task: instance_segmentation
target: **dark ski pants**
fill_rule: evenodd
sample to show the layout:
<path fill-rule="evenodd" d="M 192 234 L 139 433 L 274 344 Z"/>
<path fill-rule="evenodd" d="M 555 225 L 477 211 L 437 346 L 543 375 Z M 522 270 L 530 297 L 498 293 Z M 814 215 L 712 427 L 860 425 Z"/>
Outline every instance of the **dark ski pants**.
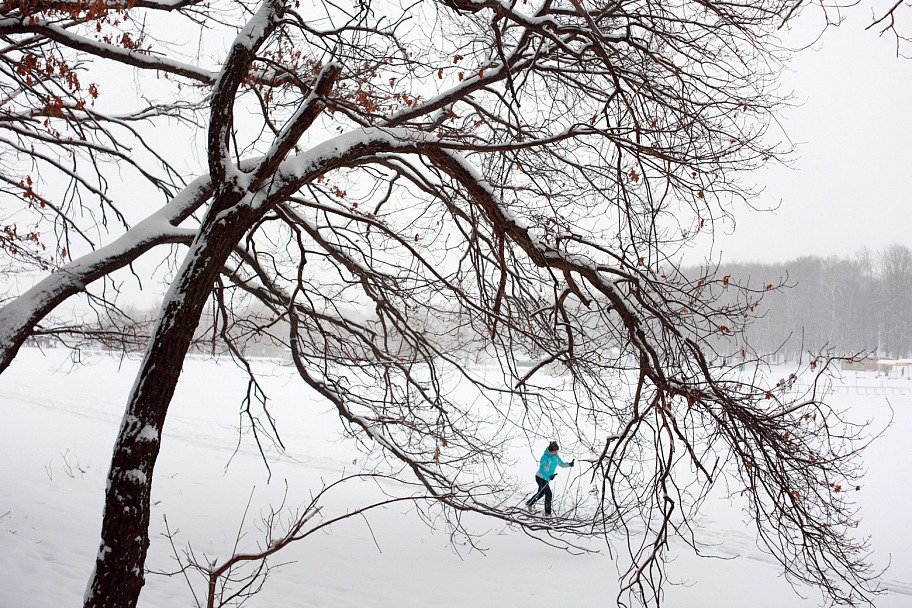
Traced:
<path fill-rule="evenodd" d="M 543 495 L 545 499 L 545 515 L 551 515 L 552 509 L 552 492 L 548 482 L 536 475 L 535 480 L 538 486 L 538 489 L 534 496 L 528 500 L 526 504 L 530 507 L 536 503 Z"/>

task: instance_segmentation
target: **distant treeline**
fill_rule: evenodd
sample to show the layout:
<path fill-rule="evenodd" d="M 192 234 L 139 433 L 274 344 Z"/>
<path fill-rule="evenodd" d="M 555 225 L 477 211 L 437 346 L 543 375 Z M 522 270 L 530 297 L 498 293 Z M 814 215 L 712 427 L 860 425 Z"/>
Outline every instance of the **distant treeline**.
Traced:
<path fill-rule="evenodd" d="M 720 270 L 734 281 L 755 287 L 785 279 L 786 288 L 766 295 L 758 312 L 763 315 L 747 329 L 747 341 L 757 353 L 777 352 L 786 358 L 795 359 L 808 352 L 828 348 L 841 355 L 871 353 L 881 357 L 900 358 L 912 356 L 912 249 L 896 243 L 878 252 L 865 249 L 850 257 L 802 257 L 786 263 L 748 263 L 726 264 Z"/>
<path fill-rule="evenodd" d="M 794 360 L 808 353 L 827 349 L 840 356 L 867 354 L 889 358 L 912 358 L 912 249 L 898 243 L 876 252 L 867 248 L 849 257 L 802 257 L 785 263 L 728 263 L 717 269 L 717 277 L 728 276 L 731 282 L 755 289 L 763 298 L 745 335 L 745 345 L 738 336 L 719 334 L 713 345 L 716 353 L 726 359 L 739 356 L 745 346 L 753 353 Z M 224 352 L 225 346 L 212 340 L 214 324 L 235 338 L 238 348 L 249 355 L 283 356 L 287 354 L 287 326 L 283 320 L 275 320 L 269 311 L 254 311 L 241 306 L 229 328 L 224 328 L 209 315 L 203 314 L 194 345 L 194 351 L 208 353 Z M 438 347 L 450 352 L 482 355 L 490 342 L 482 324 L 472 324 L 463 311 L 440 311 L 437 319 L 412 319 L 415 328 L 427 330 L 437 336 Z M 86 332 L 86 337 L 111 348 L 131 350 L 143 348 L 155 311 L 133 310 L 130 315 L 136 324 L 123 323 L 124 327 L 105 327 Z M 541 354 L 530 347 L 517 344 L 518 350 L 533 358 Z M 684 269 L 684 275 L 695 277 L 705 273 L 705 269 Z M 786 285 L 778 290 L 766 291 L 765 285 Z M 593 326 L 592 330 L 596 335 L 603 330 Z"/>

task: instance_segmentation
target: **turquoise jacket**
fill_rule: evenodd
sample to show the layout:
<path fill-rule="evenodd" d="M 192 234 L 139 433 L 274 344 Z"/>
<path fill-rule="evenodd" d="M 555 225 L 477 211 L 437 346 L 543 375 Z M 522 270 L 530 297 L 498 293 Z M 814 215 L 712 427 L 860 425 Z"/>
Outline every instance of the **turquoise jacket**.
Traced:
<path fill-rule="evenodd" d="M 540 459 L 540 465 L 536 475 L 546 481 L 550 481 L 551 477 L 555 472 L 558 466 L 565 467 L 570 467 L 571 465 L 563 461 L 557 454 L 553 455 L 546 449 Z"/>

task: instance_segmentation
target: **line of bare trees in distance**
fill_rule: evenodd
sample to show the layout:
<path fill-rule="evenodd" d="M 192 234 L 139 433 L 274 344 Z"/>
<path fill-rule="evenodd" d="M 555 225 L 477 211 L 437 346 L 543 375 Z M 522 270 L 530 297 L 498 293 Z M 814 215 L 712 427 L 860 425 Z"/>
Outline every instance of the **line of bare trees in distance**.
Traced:
<path fill-rule="evenodd" d="M 782 280 L 786 287 L 771 292 L 764 297 L 760 316 L 746 328 L 745 340 L 756 352 L 777 353 L 784 359 L 796 360 L 806 352 L 830 349 L 839 355 L 869 354 L 882 357 L 903 358 L 912 356 L 912 250 L 904 244 L 891 244 L 878 251 L 865 248 L 850 256 L 805 256 L 786 262 L 752 262 L 724 264 L 720 272 L 731 277 L 731 281 L 756 287 Z"/>
<path fill-rule="evenodd" d="M 730 277 L 730 281 L 760 290 L 767 285 L 775 285 L 758 304 L 760 316 L 749 324 L 742 336 L 719 335 L 715 359 L 737 356 L 745 344 L 755 353 L 775 353 L 780 360 L 798 360 L 805 353 L 826 350 L 845 356 L 861 354 L 893 358 L 912 357 L 912 249 L 902 244 L 892 244 L 878 251 L 865 248 L 849 256 L 806 256 L 785 262 L 743 262 L 723 264 L 716 273 Z M 216 346 L 211 339 L 214 333 L 230 332 L 250 356 L 281 356 L 288 347 L 281 338 L 286 328 L 282 321 L 271 318 L 269 314 L 250 309 L 236 317 L 229 327 L 222 327 L 217 317 L 203 313 L 192 351 L 210 355 L 227 354 L 222 344 Z M 416 328 L 434 335 L 442 347 L 477 358 L 483 357 L 486 343 L 483 327 L 476 327 L 456 309 L 449 314 L 432 319 L 413 319 Z M 107 318 L 102 326 L 79 337 L 82 344 L 103 345 L 117 350 L 138 351 L 144 348 L 156 309 L 128 309 L 122 325 Z M 68 334 L 64 325 L 53 333 L 70 346 L 81 346 L 66 339 Z M 537 353 L 518 344 L 517 348 L 533 358 Z M 597 334 L 601 329 L 593 326 L 592 331 Z M 700 272 L 694 268 L 686 274 Z M 334 353 L 344 358 L 346 353 Z"/>

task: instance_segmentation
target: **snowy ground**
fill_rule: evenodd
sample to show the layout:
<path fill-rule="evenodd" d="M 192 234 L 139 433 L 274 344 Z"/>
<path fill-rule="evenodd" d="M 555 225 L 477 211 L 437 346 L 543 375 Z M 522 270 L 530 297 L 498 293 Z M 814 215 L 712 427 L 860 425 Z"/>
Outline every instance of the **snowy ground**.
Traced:
<path fill-rule="evenodd" d="M 79 606 L 96 552 L 109 454 L 138 362 L 87 355 L 87 365 L 75 369 L 64 351 L 25 349 L 0 381 L 0 608 Z M 425 525 L 411 506 L 397 506 L 374 512 L 366 519 L 350 519 L 289 548 L 280 561 L 294 561 L 276 570 L 250 606 L 289 607 L 437 606 L 610 605 L 617 592 L 616 567 L 606 554 L 577 556 L 551 549 L 515 530 L 481 520 L 469 523 L 484 533 L 481 552 L 450 543 L 450 537 Z M 340 437 L 337 416 L 310 401 L 287 369 L 264 362 L 262 370 L 273 374 L 267 386 L 287 449 L 284 456 L 271 451 L 272 480 L 267 485 L 264 465 L 248 436 L 238 445 L 238 395 L 246 381 L 232 365 L 190 359 L 171 410 L 156 471 L 150 569 L 167 570 L 177 566 L 163 532 L 166 515 L 179 550 L 188 546 L 213 560 L 229 556 L 249 497 L 253 494 L 242 546 L 250 548 L 259 537 L 256 524 L 269 504 L 278 504 L 288 484 L 288 505 L 297 506 L 308 500 L 308 492 L 358 467 L 352 446 Z M 845 379 L 849 388 L 833 397 L 859 415 L 883 424 L 894 410 L 894 424 L 868 452 L 868 474 L 858 498 L 864 513 L 863 534 L 871 534 L 875 564 L 889 567 L 882 580 L 887 591 L 876 604 L 885 608 L 912 607 L 912 527 L 907 523 L 912 484 L 909 444 L 912 439 L 912 381 L 904 378 L 885 380 L 854 372 Z M 796 595 L 768 557 L 760 552 L 737 510 L 723 501 L 709 507 L 703 524 L 718 556 L 740 559 L 698 559 L 683 550 L 669 570 L 678 585 L 668 588 L 667 604 L 676 608 L 754 607 L 801 608 L 819 605 L 821 597 L 811 589 Z M 139 605 L 160 608 L 196 605 L 183 577 L 149 576 Z M 341 512 L 375 487 L 357 486 L 328 499 L 327 511 Z"/>

